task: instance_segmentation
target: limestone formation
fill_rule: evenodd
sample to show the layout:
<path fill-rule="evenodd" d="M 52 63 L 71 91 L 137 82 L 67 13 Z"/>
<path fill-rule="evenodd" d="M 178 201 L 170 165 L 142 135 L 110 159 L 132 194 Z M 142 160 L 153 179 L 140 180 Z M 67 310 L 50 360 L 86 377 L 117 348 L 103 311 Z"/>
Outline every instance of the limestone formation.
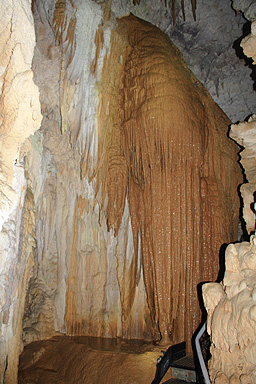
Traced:
<path fill-rule="evenodd" d="M 28 187 L 24 173 L 25 153 L 22 147 L 23 141 L 40 127 L 41 118 L 38 89 L 33 82 L 33 74 L 31 67 L 35 43 L 34 25 L 29 1 L 15 1 L 3 0 L 1 4 L 0 40 L 1 44 L 0 59 L 1 80 L 0 85 L 0 178 L 0 313 L 0 383 L 15 383 L 17 379 L 19 355 L 22 349 L 21 339 L 22 331 L 22 322 L 27 286 L 34 263 L 33 253 L 35 248 L 35 209 L 33 195 Z"/>
<path fill-rule="evenodd" d="M 256 372 L 255 368 L 256 354 L 255 342 L 256 338 L 256 297 L 255 293 L 256 281 L 256 237 L 252 235 L 249 242 L 245 242 L 229 245 L 226 251 L 226 267 L 225 276 L 222 284 L 211 283 L 203 286 L 204 300 L 208 315 L 207 322 L 207 328 L 212 340 L 211 351 L 211 358 L 209 366 L 210 375 L 213 383 L 256 383 Z M 256 115 L 252 115 L 247 121 L 232 125 L 230 135 L 241 147 L 241 158 L 240 162 L 245 172 L 246 182 L 239 188 L 243 199 L 243 216 L 248 234 L 255 233 L 255 210 L 256 182 L 255 178 L 256 170 Z M 241 44 L 245 53 L 254 58 L 256 48 L 255 29 L 255 22 L 253 21 L 251 34 L 243 40 Z M 240 6 L 246 16 L 250 19 L 255 20 L 255 4 L 245 1 Z M 239 5 L 234 1 L 234 7 Z"/>
<path fill-rule="evenodd" d="M 207 329 L 211 337 L 212 342 L 210 351 L 212 356 L 210 361 L 209 368 L 212 383 L 256 383 L 256 371 L 255 367 L 256 355 L 255 339 L 256 333 L 256 237 L 252 236 L 250 242 L 245 242 L 228 245 L 226 252 L 226 269 L 223 284 L 213 283 L 208 283 L 203 286 L 203 293 L 205 305 L 208 313 L 207 324 Z"/>
<path fill-rule="evenodd" d="M 1 5 L 1 86 L 0 233 L 1 246 L 0 263 L 0 380 L 6 384 L 17 382 L 18 357 L 25 344 L 58 334 L 83 335 L 132 339 L 161 340 L 168 343 L 190 338 L 200 319 L 196 285 L 203 280 L 216 279 L 218 271 L 218 252 L 222 243 L 237 239 L 238 198 L 235 191 L 242 178 L 237 165 L 236 147 L 226 136 L 230 121 L 212 100 L 208 93 L 187 68 L 180 54 L 164 33 L 151 24 L 132 16 L 117 20 L 132 11 L 173 36 L 191 55 L 191 66 L 198 72 L 199 42 L 212 40 L 204 38 L 205 25 L 210 26 L 201 0 L 184 3 L 187 23 L 190 17 L 197 26 L 185 28 L 181 14 L 183 2 L 176 2 L 176 33 L 167 3 L 141 0 L 140 4 L 121 0 L 106 1 L 78 0 L 35 0 L 31 3 L 24 0 L 3 1 Z M 213 79 L 219 78 L 216 63 L 204 70 L 212 76 L 201 76 L 213 94 L 223 86 L 215 86 Z M 222 21 L 235 19 L 230 8 L 221 15 L 222 0 L 216 7 Z M 229 59 L 224 53 L 232 43 L 226 38 L 223 50 L 216 43 L 218 57 Z M 229 87 L 228 103 L 220 97 L 220 105 L 232 105 L 233 88 Z M 243 71 L 234 59 L 234 67 L 243 79 Z M 240 106 L 244 113 L 251 109 L 251 104 Z M 239 29 L 239 21 L 232 31 L 235 35 Z M 214 51 L 209 42 L 207 52 Z M 191 33 L 195 38 L 191 49 Z M 198 21 L 194 20 L 196 10 Z"/>
<path fill-rule="evenodd" d="M 44 115 L 42 126 L 43 135 L 38 134 L 29 159 L 29 180 L 35 191 L 37 211 L 38 272 L 35 281 L 45 281 L 45 291 L 54 305 L 55 331 L 84 335 L 131 338 L 160 339 L 168 343 L 170 331 L 173 341 L 189 340 L 200 319 L 196 285 L 203 279 L 217 278 L 218 258 L 213 262 L 222 243 L 236 238 L 236 220 L 238 209 L 233 211 L 232 220 L 222 222 L 218 217 L 226 217 L 233 204 L 238 207 L 236 186 L 239 182 L 239 171 L 236 164 L 236 147 L 225 137 L 229 121 L 211 99 L 208 94 L 185 67 L 181 57 L 164 34 L 155 28 L 134 18 L 125 19 L 110 39 L 110 30 L 106 27 L 102 33 L 101 12 L 96 6 L 90 7 L 84 2 L 76 20 L 77 9 L 71 2 L 63 14 L 62 2 L 58 2 L 53 16 L 56 35 L 60 40 L 64 57 L 62 63 L 51 47 L 54 36 L 46 21 L 41 24 L 43 10 L 38 1 L 34 9 L 39 36 L 34 65 L 36 83 L 40 89 Z M 42 156 L 48 161 L 40 171 L 40 179 L 33 165 L 38 146 L 37 142 L 43 142 Z M 93 20 L 88 41 L 81 40 L 79 34 Z M 98 93 L 100 100 L 98 111 L 98 130 L 96 126 L 94 100 Z M 227 177 L 223 177 L 222 166 L 231 156 Z M 37 194 L 36 179 L 43 180 L 43 194 Z M 134 61 L 137 68 L 149 68 L 140 75 L 132 70 Z M 41 70 L 38 66 L 55 68 L 53 75 Z M 53 92 L 49 98 L 48 80 L 50 75 Z M 133 28 L 141 39 L 141 47 L 132 33 Z M 42 327 L 32 323 L 35 336 Z M 81 98 L 86 85 L 89 89 L 86 97 Z M 189 299 L 185 300 L 185 288 L 190 292 Z M 43 312 L 44 305 L 36 307 L 36 311 Z M 92 37 L 97 44 L 89 49 Z M 156 53 L 155 46 L 159 47 L 161 54 Z M 222 205 L 223 195 L 228 198 Z M 151 68 L 154 64 L 157 69 L 156 73 Z M 53 331 L 50 322 L 49 335 Z M 30 321 L 26 318 L 26 329 Z M 146 34 L 151 38 L 144 41 Z M 61 86 L 58 94 L 58 80 Z M 161 85 L 166 82 L 166 89 Z"/>
<path fill-rule="evenodd" d="M 256 194 L 255 196 L 256 188 L 256 145 L 255 147 L 256 139 L 255 133 L 256 131 L 256 115 L 252 115 L 247 122 L 242 122 L 238 124 L 231 126 L 230 136 L 243 148 L 240 153 L 241 157 L 240 162 L 242 165 L 246 175 L 246 182 L 240 187 L 240 191 L 243 199 L 243 218 L 246 225 L 246 229 L 249 234 L 255 231 L 255 210 Z"/>
<path fill-rule="evenodd" d="M 240 190 L 243 200 L 243 218 L 245 222 L 247 231 L 249 234 L 255 230 L 255 220 L 256 206 L 254 205 L 256 201 L 256 138 L 255 134 L 256 128 L 256 114 L 250 116 L 247 122 L 241 122 L 238 124 L 234 124 L 231 126 L 230 135 L 241 147 L 241 158 L 240 162 L 244 170 L 246 177 L 246 182 L 241 186 Z M 251 25 L 251 34 L 242 40 L 241 46 L 242 46 L 246 55 L 253 58 L 255 65 L 256 41 L 256 22 L 254 21 Z"/>
<path fill-rule="evenodd" d="M 251 25 L 251 34 L 250 34 L 245 38 L 242 41 L 241 45 L 246 56 L 250 57 L 253 59 L 253 63 L 256 64 L 256 21 L 254 21 Z"/>
<path fill-rule="evenodd" d="M 220 217 L 226 217 L 227 200 L 224 208 L 218 196 L 228 195 L 236 202 L 235 186 L 227 192 L 229 176 L 217 176 L 221 162 L 225 163 L 228 152 L 236 151 L 221 133 L 221 126 L 229 123 L 224 116 L 193 76 L 184 66 L 180 55 L 170 42 L 160 31 L 146 23 L 131 17 L 121 21 L 117 35 L 112 37 L 113 51 L 109 52 L 108 60 L 103 67 L 103 90 L 101 98 L 99 143 L 102 147 L 104 161 L 100 160 L 102 166 L 99 170 L 103 196 L 108 195 L 108 204 L 106 208 L 107 222 L 118 233 L 120 219 L 119 214 L 123 209 L 127 188 L 135 247 L 137 238 L 141 237 L 142 253 L 142 266 L 148 303 L 153 321 L 159 328 L 163 339 L 167 341 L 169 332 L 173 342 L 190 339 L 200 317 L 196 286 L 200 281 L 209 280 L 211 275 L 217 278 L 219 265 L 211 252 L 218 252 L 221 245 L 236 230 L 230 222 L 230 229 L 222 227 Z M 231 167 L 232 180 L 240 174 L 234 157 L 234 163 Z M 126 33 L 129 44 L 124 49 L 124 33 Z M 210 160 L 212 150 L 215 154 L 214 165 Z M 118 77 L 114 73 L 124 72 L 118 84 Z M 228 180 L 226 185 L 221 184 L 223 179 Z M 122 181 L 115 185 L 112 180 Z M 107 89 L 111 83 L 111 94 Z M 185 211 L 193 214 L 184 216 Z M 190 269 L 191 264 L 199 267 Z M 217 147 L 211 147 L 214 141 Z"/>

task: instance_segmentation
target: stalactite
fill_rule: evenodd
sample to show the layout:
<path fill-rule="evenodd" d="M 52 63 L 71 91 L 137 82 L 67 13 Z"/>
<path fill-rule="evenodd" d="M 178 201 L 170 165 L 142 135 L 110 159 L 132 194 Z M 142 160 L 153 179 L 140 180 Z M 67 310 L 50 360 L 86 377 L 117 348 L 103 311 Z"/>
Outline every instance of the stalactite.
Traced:
<path fill-rule="evenodd" d="M 196 19 L 196 0 L 191 0 L 192 11 L 194 19 L 195 21 Z M 173 23 L 175 23 L 175 4 L 176 0 L 171 0 L 172 11 L 173 19 Z M 184 2 L 184 0 L 181 0 L 181 4 L 183 19 L 185 20 Z M 133 0 L 133 5 L 139 5 L 141 1 L 142 0 Z M 166 8 L 167 6 L 167 0 L 164 0 L 165 6 Z"/>
<path fill-rule="evenodd" d="M 74 11 L 75 6 L 73 1 L 68 2 L 65 0 L 58 0 L 55 5 L 55 8 L 53 18 L 53 25 L 55 29 L 56 33 L 56 39 L 60 41 L 60 42 L 64 47 L 64 53 L 66 54 L 69 49 L 71 54 L 67 55 L 68 59 L 67 66 L 69 65 L 73 59 L 76 44 L 75 35 L 76 19 L 75 15 L 68 17 L 67 6 L 69 3 L 72 7 Z"/>
<path fill-rule="evenodd" d="M 196 0 L 191 0 L 192 9 L 194 20 L 196 20 Z"/>
<path fill-rule="evenodd" d="M 172 0 L 172 9 L 173 23 L 175 24 L 176 17 L 175 12 L 175 4 L 176 0 Z"/>
<path fill-rule="evenodd" d="M 183 19 L 185 22 L 185 13 L 184 4 L 184 0 L 181 0 L 181 5 L 182 11 Z"/>

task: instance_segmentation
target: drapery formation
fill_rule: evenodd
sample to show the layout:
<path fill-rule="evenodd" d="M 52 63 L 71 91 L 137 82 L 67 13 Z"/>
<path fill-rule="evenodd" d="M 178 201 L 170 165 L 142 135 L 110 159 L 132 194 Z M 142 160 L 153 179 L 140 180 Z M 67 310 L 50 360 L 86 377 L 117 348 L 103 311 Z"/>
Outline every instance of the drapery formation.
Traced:
<path fill-rule="evenodd" d="M 98 189 L 100 189 L 109 228 L 113 227 L 118 234 L 126 197 L 128 199 L 135 247 L 134 260 L 129 269 L 124 271 L 120 284 L 124 316 L 128 316 L 132 303 L 139 265 L 137 258 L 138 242 L 141 238 L 142 266 L 147 299 L 153 324 L 159 328 L 163 341 L 167 342 L 170 333 L 172 342 L 190 339 L 200 321 L 197 286 L 201 282 L 216 279 L 219 271 L 219 252 L 222 244 L 236 239 L 237 233 L 238 205 L 237 186 L 242 178 L 237 164 L 236 147 L 227 137 L 229 120 L 212 100 L 207 92 L 186 67 L 179 52 L 162 32 L 148 23 L 129 15 L 120 21 L 117 31 L 112 33 L 112 46 L 105 59 L 102 73 L 101 104 L 99 110 L 99 164 L 97 173 Z"/>

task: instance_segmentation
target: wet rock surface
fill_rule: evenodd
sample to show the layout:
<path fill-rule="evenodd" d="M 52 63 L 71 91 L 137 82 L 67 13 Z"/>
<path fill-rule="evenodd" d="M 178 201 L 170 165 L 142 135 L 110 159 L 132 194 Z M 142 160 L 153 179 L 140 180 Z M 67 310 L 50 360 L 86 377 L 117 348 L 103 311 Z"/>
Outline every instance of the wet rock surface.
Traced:
<path fill-rule="evenodd" d="M 21 384 L 50 384 L 54 383 L 63 384 L 72 384 L 85 382 L 89 384 L 96 384 L 100 383 L 109 384 L 143 384 L 152 382 L 155 375 L 156 362 L 162 351 L 159 347 L 132 341 L 128 342 L 108 339 L 84 338 L 82 337 L 74 338 L 59 336 L 46 341 L 34 342 L 26 346 L 20 358 L 18 383 Z M 168 372 L 165 377 L 167 381 L 171 377 Z"/>

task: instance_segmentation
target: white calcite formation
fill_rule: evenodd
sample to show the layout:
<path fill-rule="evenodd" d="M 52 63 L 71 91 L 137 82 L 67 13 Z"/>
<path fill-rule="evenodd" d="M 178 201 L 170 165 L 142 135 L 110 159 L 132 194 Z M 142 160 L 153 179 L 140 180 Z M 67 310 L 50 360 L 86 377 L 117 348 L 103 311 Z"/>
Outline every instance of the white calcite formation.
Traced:
<path fill-rule="evenodd" d="M 247 122 L 242 122 L 238 124 L 232 124 L 230 132 L 230 136 L 240 145 L 242 149 L 240 153 L 241 157 L 240 162 L 245 172 L 246 178 L 246 183 L 241 186 L 240 190 L 243 200 L 243 218 L 245 222 L 247 231 L 249 234 L 255 230 L 255 213 L 256 205 L 255 207 L 256 197 L 256 116 L 254 113 L 248 120 Z M 243 48 L 245 54 L 253 59 L 253 63 L 256 64 L 256 20 L 251 25 L 251 32 L 247 37 L 242 40 L 241 45 Z M 252 12 L 252 18 L 254 17 L 254 13 L 251 8 L 251 12 L 248 16 L 249 18 Z"/>
<path fill-rule="evenodd" d="M 251 25 L 251 32 L 247 37 L 242 40 L 241 45 L 246 56 L 250 57 L 253 59 L 253 63 L 256 64 L 256 21 L 254 21 Z"/>
<path fill-rule="evenodd" d="M 252 115 L 247 122 L 242 122 L 231 126 L 230 135 L 243 149 L 240 153 L 241 158 L 240 162 L 245 170 L 247 182 L 240 186 L 240 190 L 243 200 L 243 218 L 245 222 L 247 231 L 249 234 L 255 230 L 255 221 L 256 183 L 256 115 Z"/>
<path fill-rule="evenodd" d="M 33 81 L 33 74 L 31 67 L 35 44 L 35 33 L 30 1 L 17 1 L 3 0 L 1 4 L 0 23 L 0 117 L 0 248 L 0 379 L 1 383 L 5 382 L 12 383 L 16 382 L 18 357 L 21 350 L 22 321 L 27 284 L 34 264 L 33 250 L 35 246 L 34 231 L 34 200 L 28 188 L 24 172 L 24 153 L 22 146 L 26 138 L 40 128 L 41 117 L 38 90 Z"/>
<path fill-rule="evenodd" d="M 256 255 L 256 236 L 252 235 L 250 241 L 228 245 L 226 252 L 226 269 L 223 284 L 211 283 L 203 285 L 203 296 L 208 315 L 207 322 L 207 329 L 212 341 L 211 348 L 211 359 L 209 365 L 210 376 L 213 383 L 227 383 L 234 384 L 238 383 L 255 384 L 256 380 Z M 245 172 L 246 183 L 241 186 L 240 190 L 243 200 L 243 218 L 245 222 L 247 233 L 255 233 L 256 169 L 256 115 L 252 115 L 247 121 L 231 125 L 230 135 L 242 148 L 240 162 Z M 241 44 L 246 55 L 253 58 L 255 65 L 256 40 L 255 21 L 253 21 L 250 34 L 242 40 Z M 241 2 L 234 1 L 234 6 L 243 11 L 248 19 L 255 20 L 256 2 L 245 1 Z"/>
<path fill-rule="evenodd" d="M 245 242 L 228 245 L 226 252 L 226 270 L 224 279 L 222 284 L 214 283 L 208 283 L 203 286 L 203 294 L 205 306 L 208 312 L 207 325 L 207 330 L 211 337 L 212 342 L 210 351 L 212 355 L 209 366 L 209 370 L 212 383 L 225 383 L 236 384 L 245 383 L 252 384 L 256 383 L 256 369 L 255 365 L 256 357 L 256 346 L 255 342 L 256 338 L 256 237 L 252 236 L 250 242 Z"/>

